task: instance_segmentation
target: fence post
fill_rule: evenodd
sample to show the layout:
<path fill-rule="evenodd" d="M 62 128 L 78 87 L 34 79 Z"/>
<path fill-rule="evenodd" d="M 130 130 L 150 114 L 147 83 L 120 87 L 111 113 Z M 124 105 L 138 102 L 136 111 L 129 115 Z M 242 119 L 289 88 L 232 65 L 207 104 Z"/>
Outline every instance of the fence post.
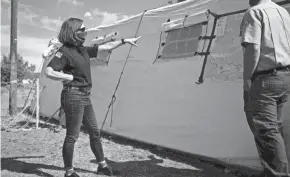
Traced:
<path fill-rule="evenodd" d="M 37 75 L 36 84 L 36 129 L 40 128 L 39 127 L 39 94 L 40 96 L 39 91 L 39 78 Z"/>

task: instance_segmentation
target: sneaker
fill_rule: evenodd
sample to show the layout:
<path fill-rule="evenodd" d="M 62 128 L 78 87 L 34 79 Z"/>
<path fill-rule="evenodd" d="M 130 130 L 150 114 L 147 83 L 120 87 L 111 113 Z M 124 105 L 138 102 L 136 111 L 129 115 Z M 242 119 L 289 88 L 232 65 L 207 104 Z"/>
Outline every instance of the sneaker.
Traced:
<path fill-rule="evenodd" d="M 108 164 L 106 167 L 102 167 L 99 165 L 97 170 L 97 174 L 102 175 L 113 176 L 114 174 L 112 169 Z"/>
<path fill-rule="evenodd" d="M 81 177 L 75 172 L 74 172 L 70 175 L 65 174 L 65 176 L 63 177 Z"/>
<path fill-rule="evenodd" d="M 58 125 L 58 126 L 54 128 L 54 132 L 57 133 L 58 133 L 64 128 L 60 125 Z"/>

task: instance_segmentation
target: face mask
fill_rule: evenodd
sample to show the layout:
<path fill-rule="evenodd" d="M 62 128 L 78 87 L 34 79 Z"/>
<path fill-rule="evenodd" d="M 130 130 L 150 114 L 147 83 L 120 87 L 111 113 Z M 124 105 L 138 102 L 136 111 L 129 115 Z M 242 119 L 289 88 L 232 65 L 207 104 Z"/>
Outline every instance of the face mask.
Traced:
<path fill-rule="evenodd" d="M 74 39 L 77 44 L 75 45 L 79 46 L 83 45 L 83 44 L 85 41 L 86 35 L 87 37 L 87 31 L 86 33 L 85 28 L 83 28 L 74 33 Z"/>

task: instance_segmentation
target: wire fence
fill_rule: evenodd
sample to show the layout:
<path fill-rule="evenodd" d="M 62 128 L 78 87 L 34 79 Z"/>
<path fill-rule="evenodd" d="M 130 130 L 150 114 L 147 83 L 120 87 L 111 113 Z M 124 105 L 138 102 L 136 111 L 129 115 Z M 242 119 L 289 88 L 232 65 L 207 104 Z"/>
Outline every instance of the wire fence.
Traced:
<path fill-rule="evenodd" d="M 28 84 L 18 83 L 16 103 L 17 105 L 17 114 L 14 116 L 10 116 L 9 113 L 9 105 L 10 89 L 10 85 L 2 86 L 1 89 L 1 122 L 2 130 L 7 128 L 14 127 L 23 123 L 23 121 L 27 122 L 29 120 L 35 119 L 35 108 L 29 107 L 32 105 L 30 104 L 36 97 L 36 84 L 37 83 L 33 82 Z"/>

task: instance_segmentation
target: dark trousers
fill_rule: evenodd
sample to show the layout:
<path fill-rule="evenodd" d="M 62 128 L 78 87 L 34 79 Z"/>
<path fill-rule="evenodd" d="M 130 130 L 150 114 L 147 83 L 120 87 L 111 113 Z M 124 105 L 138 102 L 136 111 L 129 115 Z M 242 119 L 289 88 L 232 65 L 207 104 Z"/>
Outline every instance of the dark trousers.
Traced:
<path fill-rule="evenodd" d="M 250 91 L 244 93 L 245 107 L 245 111 L 248 123 L 250 128 L 253 133 L 255 141 L 264 171 L 266 177 L 289 177 L 289 165 L 288 163 L 290 154 L 289 150 L 290 132 L 289 126 L 290 115 L 283 116 L 284 106 L 288 99 L 288 95 L 290 91 L 290 72 L 279 72 L 272 74 L 259 76 L 253 80 Z"/>
<path fill-rule="evenodd" d="M 65 114 L 63 108 L 61 107 L 59 111 L 59 124 L 57 125 L 65 126 L 66 125 L 65 122 L 66 122 L 65 119 Z"/>
<path fill-rule="evenodd" d="M 70 90 L 64 89 L 61 94 L 61 105 L 64 110 L 66 119 L 66 135 L 65 140 L 63 146 L 63 157 L 65 168 L 73 168 L 73 160 L 74 146 L 79 136 L 80 129 L 82 123 L 87 131 L 88 131 L 90 139 L 90 145 L 91 149 L 95 156 L 97 161 L 99 162 L 104 160 L 104 155 L 100 137 L 100 130 L 98 126 L 96 118 L 92 105 L 89 94 L 84 93 L 77 90 Z"/>

